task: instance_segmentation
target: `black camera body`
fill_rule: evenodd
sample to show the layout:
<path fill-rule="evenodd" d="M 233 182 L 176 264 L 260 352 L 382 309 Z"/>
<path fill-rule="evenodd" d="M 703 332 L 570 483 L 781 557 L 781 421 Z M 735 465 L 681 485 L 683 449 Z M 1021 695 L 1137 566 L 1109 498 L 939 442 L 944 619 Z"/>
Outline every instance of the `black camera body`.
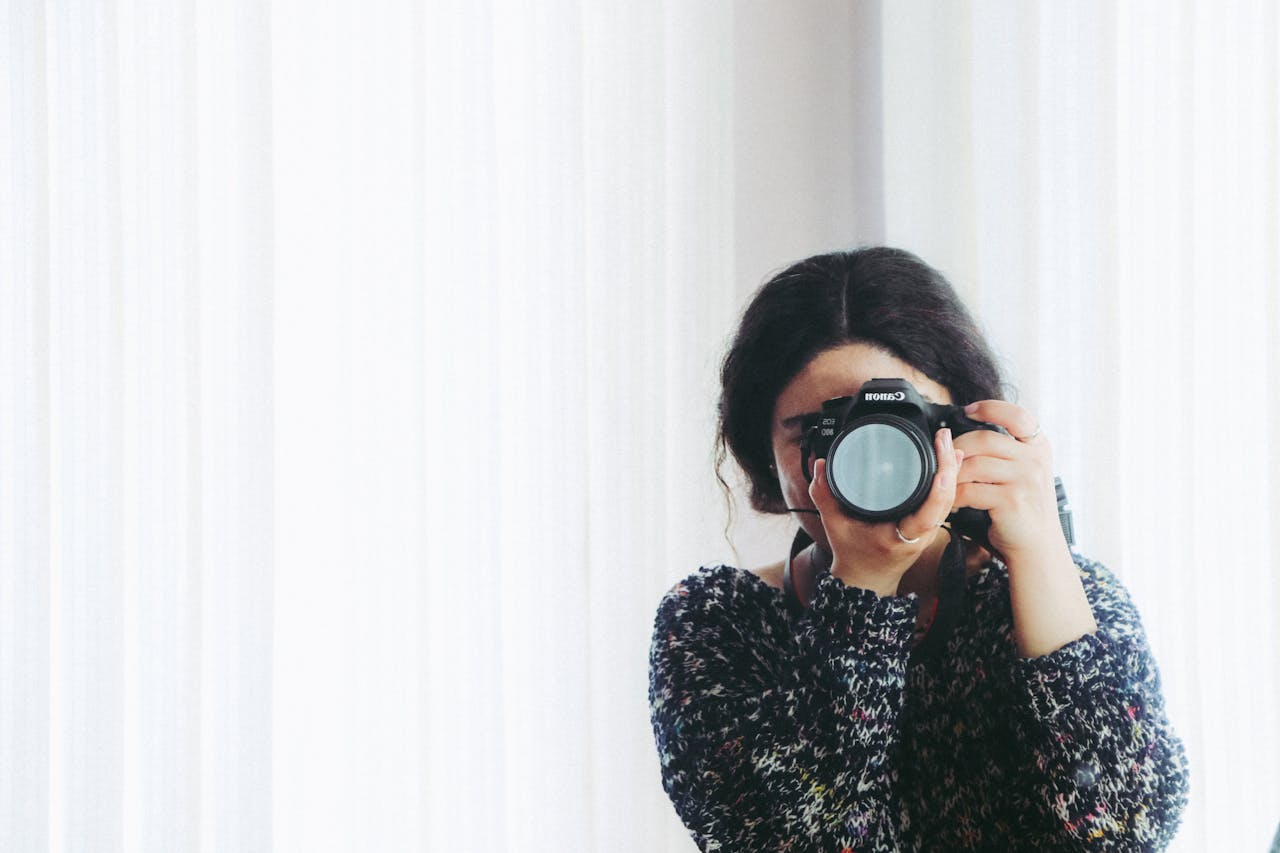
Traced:
<path fill-rule="evenodd" d="M 938 466 L 932 440 L 936 430 L 947 427 L 954 438 L 977 429 L 1008 433 L 1001 427 L 966 417 L 962 406 L 929 403 L 906 380 L 895 378 L 868 380 L 855 395 L 826 400 L 820 413 L 806 423 L 801 447 L 803 468 L 807 480 L 812 480 L 812 459 L 827 459 L 826 479 L 833 496 L 851 516 L 870 522 L 901 519 L 917 510 L 927 498 Z M 965 507 L 948 517 L 953 529 L 986 546 L 990 520 L 988 511 Z"/>

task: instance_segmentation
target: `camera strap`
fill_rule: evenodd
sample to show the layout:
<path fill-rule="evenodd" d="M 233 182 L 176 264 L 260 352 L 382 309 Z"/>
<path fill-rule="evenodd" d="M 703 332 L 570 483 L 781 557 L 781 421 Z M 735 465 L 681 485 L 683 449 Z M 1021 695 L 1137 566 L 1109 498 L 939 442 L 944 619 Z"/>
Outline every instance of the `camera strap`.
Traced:
<path fill-rule="evenodd" d="M 811 544 L 815 544 L 813 539 L 802 528 L 797 530 L 788 554 L 785 565 L 783 579 L 784 596 L 788 607 L 794 615 L 800 615 L 805 609 L 794 586 L 792 564 L 795 557 Z M 811 565 L 811 574 L 816 579 L 820 574 L 829 571 L 832 557 L 825 550 L 815 545 Z"/>
<path fill-rule="evenodd" d="M 950 540 L 940 559 L 937 572 L 937 603 L 934 617 L 923 639 L 914 651 L 915 655 L 927 658 L 940 654 L 961 618 L 965 608 L 966 580 L 966 568 L 963 541 L 956 529 L 949 529 Z"/>

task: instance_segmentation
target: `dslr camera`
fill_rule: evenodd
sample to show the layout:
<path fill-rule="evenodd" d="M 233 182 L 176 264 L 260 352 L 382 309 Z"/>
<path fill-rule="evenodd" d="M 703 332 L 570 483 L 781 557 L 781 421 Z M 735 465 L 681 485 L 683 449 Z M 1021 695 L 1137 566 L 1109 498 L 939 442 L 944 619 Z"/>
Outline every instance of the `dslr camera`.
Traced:
<path fill-rule="evenodd" d="M 984 429 L 1008 434 L 1002 427 L 966 417 L 962 406 L 928 403 L 907 380 L 881 378 L 865 382 L 855 395 L 826 400 L 821 411 L 805 422 L 801 449 L 805 479 L 811 481 L 813 459 L 826 459 L 826 483 L 841 506 L 852 516 L 869 522 L 901 519 L 917 510 L 926 499 L 938 467 L 932 440 L 937 429 L 950 428 L 954 438 L 974 430 Z M 986 546 L 991 517 L 985 510 L 962 507 L 948 517 L 954 530 Z"/>

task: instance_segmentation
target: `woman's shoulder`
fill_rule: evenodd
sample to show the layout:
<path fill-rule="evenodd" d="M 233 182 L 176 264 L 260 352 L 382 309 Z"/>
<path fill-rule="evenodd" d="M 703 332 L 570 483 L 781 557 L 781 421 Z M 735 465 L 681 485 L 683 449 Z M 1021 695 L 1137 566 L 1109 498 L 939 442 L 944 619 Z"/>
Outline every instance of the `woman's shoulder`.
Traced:
<path fill-rule="evenodd" d="M 662 597 L 654 622 L 649 654 L 651 698 L 673 692 L 700 692 L 717 693 L 731 686 L 754 691 L 777 681 L 781 673 L 789 671 L 796 642 L 780 590 L 770 587 L 757 573 L 722 564 L 702 566 L 674 584 Z"/>
<path fill-rule="evenodd" d="M 782 591 L 770 583 L 768 572 L 750 571 L 724 564 L 711 564 L 700 567 L 672 585 L 663 595 L 658 605 L 654 632 L 699 633 L 721 633 L 728 630 L 739 636 L 749 636 L 757 633 L 756 629 L 774 622 L 781 613 Z"/>
<path fill-rule="evenodd" d="M 1100 560 L 1093 558 L 1082 553 L 1074 546 L 1070 546 L 1070 552 L 1083 581 L 1088 585 L 1095 585 L 1101 590 L 1111 591 L 1128 596 L 1123 585 L 1116 573 Z"/>
<path fill-rule="evenodd" d="M 785 561 L 780 560 L 775 563 L 753 569 L 749 572 L 770 587 L 780 591 L 783 590 L 783 580 Z"/>
<path fill-rule="evenodd" d="M 725 564 L 706 564 L 698 568 L 673 584 L 662 596 L 659 608 L 668 607 L 685 608 L 694 605 L 703 610 L 737 606 L 765 602 L 781 591 L 781 564 L 778 564 L 776 584 L 773 567 L 748 570 Z"/>

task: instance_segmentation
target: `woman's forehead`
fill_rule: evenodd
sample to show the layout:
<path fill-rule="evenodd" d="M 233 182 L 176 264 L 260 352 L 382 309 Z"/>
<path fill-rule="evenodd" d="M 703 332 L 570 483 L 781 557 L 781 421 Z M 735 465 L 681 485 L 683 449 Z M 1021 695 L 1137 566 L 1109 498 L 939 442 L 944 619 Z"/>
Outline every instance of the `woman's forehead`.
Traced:
<path fill-rule="evenodd" d="M 946 388 L 886 351 L 867 344 L 852 343 L 820 353 L 784 388 L 776 403 L 774 425 L 783 429 L 797 427 L 803 415 L 818 411 L 825 400 L 854 394 L 867 381 L 874 378 L 906 378 L 929 402 L 952 402 Z"/>

